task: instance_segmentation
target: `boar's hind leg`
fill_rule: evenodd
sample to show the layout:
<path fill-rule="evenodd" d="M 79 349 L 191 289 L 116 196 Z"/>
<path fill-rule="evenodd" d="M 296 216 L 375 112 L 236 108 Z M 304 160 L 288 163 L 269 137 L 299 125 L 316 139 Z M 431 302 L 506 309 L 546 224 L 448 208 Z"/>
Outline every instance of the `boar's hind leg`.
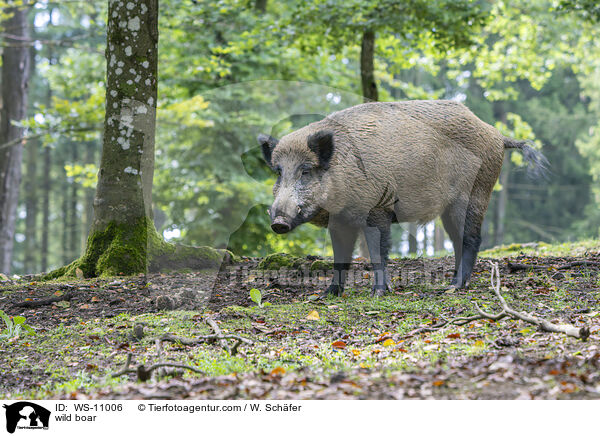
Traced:
<path fill-rule="evenodd" d="M 446 210 L 442 216 L 444 227 L 452 240 L 455 253 L 455 270 L 451 285 L 458 288 L 462 288 L 467 286 L 475 263 L 481 242 L 481 228 L 483 217 L 476 209 L 471 200 L 466 208 L 463 203 L 452 206 Z"/>
<path fill-rule="evenodd" d="M 378 296 L 384 295 L 390 288 L 387 278 L 387 273 L 386 269 L 387 265 L 390 243 L 390 228 L 393 216 L 389 213 L 385 211 L 372 211 L 367 220 L 367 224 L 363 229 L 364 234 L 367 242 L 370 257 L 374 273 L 374 282 L 372 290 L 373 295 Z"/>
<path fill-rule="evenodd" d="M 334 269 L 333 280 L 327 290 L 327 295 L 331 294 L 337 296 L 342 296 L 347 274 L 351 264 L 354 247 L 358 233 L 358 228 L 339 223 L 330 223 L 329 229 L 334 255 Z"/>

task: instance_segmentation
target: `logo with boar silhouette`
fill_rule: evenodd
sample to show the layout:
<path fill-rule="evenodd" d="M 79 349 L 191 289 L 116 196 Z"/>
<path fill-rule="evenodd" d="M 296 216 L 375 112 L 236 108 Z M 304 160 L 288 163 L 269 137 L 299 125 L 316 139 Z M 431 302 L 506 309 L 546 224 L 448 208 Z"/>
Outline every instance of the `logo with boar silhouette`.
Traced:
<path fill-rule="evenodd" d="M 51 412 L 45 408 L 34 403 L 25 401 L 21 401 L 8 405 L 4 405 L 6 416 L 6 428 L 9 433 L 14 433 L 17 428 L 22 429 L 48 429 L 50 416 Z"/>

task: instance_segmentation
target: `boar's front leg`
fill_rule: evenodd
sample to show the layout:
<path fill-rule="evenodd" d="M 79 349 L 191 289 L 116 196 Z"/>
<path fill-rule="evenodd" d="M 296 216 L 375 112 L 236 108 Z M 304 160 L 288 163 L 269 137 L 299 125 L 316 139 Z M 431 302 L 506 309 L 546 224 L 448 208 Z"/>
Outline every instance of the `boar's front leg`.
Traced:
<path fill-rule="evenodd" d="M 386 211 L 380 210 L 374 210 L 369 214 L 366 225 L 363 229 L 367 243 L 372 266 L 374 273 L 374 282 L 372 290 L 372 294 L 377 297 L 382 296 L 391 289 L 388 281 L 387 272 L 387 266 L 390 243 L 390 230 L 392 219 L 392 215 Z"/>
<path fill-rule="evenodd" d="M 330 221 L 329 228 L 334 254 L 334 269 L 333 280 L 327 290 L 328 295 L 342 296 L 347 274 L 351 264 L 354 247 L 358 233 L 358 228 L 341 223 Z"/>

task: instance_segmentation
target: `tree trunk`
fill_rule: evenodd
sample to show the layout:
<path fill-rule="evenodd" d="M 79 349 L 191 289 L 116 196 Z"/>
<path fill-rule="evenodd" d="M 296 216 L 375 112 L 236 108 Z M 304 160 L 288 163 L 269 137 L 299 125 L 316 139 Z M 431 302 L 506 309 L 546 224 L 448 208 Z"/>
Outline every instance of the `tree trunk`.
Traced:
<path fill-rule="evenodd" d="M 94 190 L 90 188 L 86 187 L 84 190 L 84 195 L 85 199 L 84 206 L 84 227 L 81 233 L 82 236 L 81 241 L 81 246 L 85 248 L 87 236 L 90 231 L 92 226 L 94 213 L 93 206 L 94 194 Z M 86 146 L 86 155 L 85 164 L 95 164 L 95 152 L 96 142 L 88 142 Z"/>
<path fill-rule="evenodd" d="M 102 153 L 94 205 L 94 218 L 84 255 L 75 262 L 48 275 L 52 277 L 82 273 L 86 277 L 145 273 L 152 260 L 151 268 L 155 269 L 156 265 L 176 268 L 183 264 L 189 267 L 219 266 L 225 254 L 208 247 L 181 247 L 166 243 L 157 233 L 152 222 L 152 186 L 154 167 L 154 151 L 157 93 L 158 25 L 158 0 L 139 0 L 134 9 L 129 9 L 126 2 L 110 1 L 108 6 L 106 105 Z"/>
<path fill-rule="evenodd" d="M 497 204 L 495 218 L 494 245 L 501 245 L 504 240 L 505 219 L 506 211 L 506 207 L 508 199 L 508 187 L 510 171 L 510 156 L 508 153 L 505 157 L 500 177 L 500 183 L 502 188 L 497 198 Z"/>
<path fill-rule="evenodd" d="M 39 140 L 29 141 L 27 148 L 27 172 L 25 184 L 25 206 L 26 210 L 25 235 L 25 246 L 24 267 L 25 273 L 31 273 L 36 272 L 37 268 L 38 240 L 37 242 L 37 223 L 38 201 L 37 188 L 38 184 L 37 175 L 37 157 L 39 153 Z"/>
<path fill-rule="evenodd" d="M 364 102 L 377 101 L 378 99 L 378 91 L 374 76 L 374 55 L 375 33 L 370 30 L 366 30 L 362 36 L 361 53 L 360 58 L 361 78 L 363 97 Z M 358 248 L 359 256 L 367 260 L 370 259 L 367 243 L 363 233 L 361 232 L 358 238 Z"/>
<path fill-rule="evenodd" d="M 79 220 L 77 214 L 78 196 L 79 184 L 73 180 L 70 187 L 69 202 L 69 221 L 70 225 L 69 230 L 70 233 L 69 238 L 69 248 L 71 260 L 78 258 L 81 254 L 79 228 L 80 230 Z M 76 165 L 78 161 L 78 143 L 71 143 L 72 160 L 72 164 Z"/>
<path fill-rule="evenodd" d="M 409 254 L 416 254 L 417 252 L 417 234 L 418 228 L 416 223 L 409 223 L 409 233 L 408 237 L 409 247 Z"/>
<path fill-rule="evenodd" d="M 363 98 L 365 102 L 374 101 L 378 101 L 378 90 L 374 74 L 374 59 L 375 37 L 375 32 L 371 30 L 367 30 L 362 34 L 361 55 L 360 63 Z"/>
<path fill-rule="evenodd" d="M 46 272 L 48 268 L 48 248 L 49 226 L 50 204 L 51 181 L 50 177 L 51 165 L 51 147 L 44 147 L 44 161 L 43 184 L 42 224 L 41 253 L 41 271 Z"/>
<path fill-rule="evenodd" d="M 434 224 L 435 224 L 434 237 L 434 252 L 439 253 L 445 250 L 444 244 L 446 237 L 444 229 L 441 220 L 437 219 Z"/>
<path fill-rule="evenodd" d="M 267 4 L 267 0 L 255 0 L 255 6 L 256 10 L 262 13 L 264 13 L 266 12 Z"/>
<path fill-rule="evenodd" d="M 70 215 L 68 212 L 69 208 L 69 183 L 66 177 L 65 177 L 62 183 L 63 188 L 61 194 L 61 209 L 60 213 L 62 218 L 61 241 L 62 260 L 64 264 L 70 263 L 73 260 L 69 248 L 70 225 L 69 221 Z M 64 173 L 64 167 L 63 170 Z"/>
<path fill-rule="evenodd" d="M 11 15 L 3 22 L 3 29 L 7 32 L 4 37 L 5 44 L 2 54 L 2 68 L 1 79 L 2 107 L 0 111 L 0 145 L 16 140 L 22 136 L 22 129 L 12 124 L 25 118 L 27 107 L 27 93 L 30 55 L 28 47 L 21 42 L 23 38 L 28 38 L 27 5 L 17 8 L 10 8 L 2 11 Z M 0 148 L 0 272 L 9 273 L 11 266 L 16 216 L 21 176 L 21 168 L 23 152 L 23 143 L 18 143 L 10 147 Z"/>

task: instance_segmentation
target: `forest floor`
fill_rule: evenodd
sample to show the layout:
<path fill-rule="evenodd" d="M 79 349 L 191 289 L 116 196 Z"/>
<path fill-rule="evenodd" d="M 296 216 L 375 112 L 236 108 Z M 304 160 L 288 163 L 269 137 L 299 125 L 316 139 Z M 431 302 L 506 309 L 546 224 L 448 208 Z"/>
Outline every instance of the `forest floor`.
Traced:
<path fill-rule="evenodd" d="M 516 245 L 484 252 L 477 263 L 470 289 L 445 292 L 454 262 L 451 257 L 394 259 L 390 264 L 394 292 L 380 299 L 370 298 L 369 269 L 359 258 L 354 264 L 355 284 L 340 298 L 321 298 L 330 273 L 309 272 L 308 265 L 325 267 L 327 262 L 316 265 L 314 257 L 304 258 L 294 269 L 258 270 L 259 259 L 246 259 L 219 272 L 193 271 L 100 279 L 42 282 L 31 276 L 0 281 L 0 309 L 12 316 L 22 315 L 37 333 L 0 340 L 0 398 L 133 399 L 399 399 L 403 398 L 438 399 L 600 399 L 600 241 L 570 246 Z M 449 325 L 431 332 L 422 331 L 444 319 L 475 314 L 474 301 L 489 312 L 499 312 L 500 306 L 490 287 L 490 261 L 499 263 L 502 292 L 509 306 L 553 322 L 590 326 L 591 335 L 586 342 L 557 333 L 546 333 L 520 320 L 477 320 L 461 326 Z M 144 364 L 143 370 L 158 362 L 187 365 L 195 369 L 164 367 L 153 371 L 146 382 L 138 382 L 135 368 Z M 263 308 L 250 299 L 250 289 L 260 289 Z M 215 328 L 234 338 L 214 340 Z M 114 377 L 131 358 L 131 371 Z M 238 336 L 252 342 L 235 345 Z"/>

